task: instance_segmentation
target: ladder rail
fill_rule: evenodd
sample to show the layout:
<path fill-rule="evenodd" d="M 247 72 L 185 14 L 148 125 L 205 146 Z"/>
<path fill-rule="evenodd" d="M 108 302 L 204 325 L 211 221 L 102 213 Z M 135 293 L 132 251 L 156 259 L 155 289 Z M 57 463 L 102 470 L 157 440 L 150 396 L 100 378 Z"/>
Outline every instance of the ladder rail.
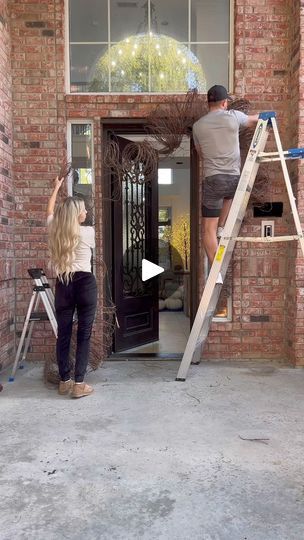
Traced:
<path fill-rule="evenodd" d="M 57 323 L 55 315 L 55 309 L 50 301 L 44 285 L 41 279 L 42 278 L 35 278 L 34 280 L 37 287 L 41 287 L 42 285 L 43 289 L 39 293 L 50 322 L 54 333 L 55 337 L 57 337 L 58 329 Z"/>
<path fill-rule="evenodd" d="M 16 372 L 22 348 L 25 338 L 30 319 L 30 318 L 34 304 L 37 297 L 37 291 L 33 291 L 32 296 L 30 301 L 25 319 L 24 324 L 19 343 L 16 354 L 14 363 L 13 365 L 11 377 L 15 377 L 14 376 Z"/>
<path fill-rule="evenodd" d="M 47 294 L 48 298 L 53 310 L 55 311 L 55 301 L 54 294 L 50 286 L 47 278 L 45 274 L 42 269 L 41 280 L 42 284 L 44 285 L 46 294 Z"/>
<path fill-rule="evenodd" d="M 21 362 L 24 362 L 26 358 L 29 346 L 31 339 L 34 323 L 33 319 L 32 321 L 31 319 L 28 326 L 28 333 L 26 338 L 25 341 L 23 352 L 21 359 Z M 39 295 L 37 292 L 37 296 L 35 304 L 33 310 L 33 312 L 36 312 L 38 308 L 40 300 Z M 19 364 L 19 359 L 18 362 Z"/>
<path fill-rule="evenodd" d="M 299 237 L 299 240 L 302 251 L 304 257 L 304 242 L 303 233 L 298 213 L 292 188 L 287 167 L 281 142 L 277 126 L 275 119 L 271 119 L 274 134 L 278 150 L 280 157 L 283 174 L 291 208 L 294 220 L 297 233 Z"/>

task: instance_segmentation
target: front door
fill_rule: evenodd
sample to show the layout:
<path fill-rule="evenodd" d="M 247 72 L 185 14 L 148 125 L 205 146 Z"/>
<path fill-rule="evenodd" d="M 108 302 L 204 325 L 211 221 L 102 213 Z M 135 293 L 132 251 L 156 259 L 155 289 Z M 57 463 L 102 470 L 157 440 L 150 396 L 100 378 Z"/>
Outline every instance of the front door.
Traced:
<path fill-rule="evenodd" d="M 112 219 L 113 241 L 112 249 L 113 257 L 112 263 L 113 273 L 112 277 L 114 302 L 116 306 L 118 323 L 115 330 L 114 339 L 114 353 L 155 341 L 159 340 L 158 287 L 158 278 L 153 278 L 145 282 L 141 280 L 142 261 L 144 257 L 157 265 L 158 259 L 158 181 L 156 172 L 154 178 L 146 179 L 140 171 L 140 164 L 135 164 L 133 172 L 129 169 L 128 174 L 124 174 L 121 180 L 120 192 L 122 196 L 114 198 L 112 210 Z M 130 141 L 124 137 L 115 136 L 121 151 Z M 117 178 L 112 178 L 113 191 L 117 194 Z"/>

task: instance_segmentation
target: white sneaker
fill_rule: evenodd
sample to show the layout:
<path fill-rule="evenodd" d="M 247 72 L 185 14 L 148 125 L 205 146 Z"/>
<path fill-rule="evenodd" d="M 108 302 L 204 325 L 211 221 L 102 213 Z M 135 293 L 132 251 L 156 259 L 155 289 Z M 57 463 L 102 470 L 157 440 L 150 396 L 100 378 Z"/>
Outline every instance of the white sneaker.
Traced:
<path fill-rule="evenodd" d="M 218 227 L 217 230 L 217 238 L 220 238 L 222 236 L 224 229 L 224 227 Z"/>
<path fill-rule="evenodd" d="M 219 272 L 216 282 L 216 284 L 223 284 L 223 279 L 221 273 Z"/>

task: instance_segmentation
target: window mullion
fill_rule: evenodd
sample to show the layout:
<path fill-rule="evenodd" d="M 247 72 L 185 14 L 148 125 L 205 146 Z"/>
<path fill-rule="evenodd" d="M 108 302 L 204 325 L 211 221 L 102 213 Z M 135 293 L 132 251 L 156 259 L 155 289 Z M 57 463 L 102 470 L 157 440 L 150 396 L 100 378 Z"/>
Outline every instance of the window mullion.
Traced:
<path fill-rule="evenodd" d="M 148 91 L 151 92 L 151 48 L 150 44 L 151 32 L 151 0 L 148 0 Z"/>
<path fill-rule="evenodd" d="M 110 4 L 110 0 L 108 0 L 108 11 L 107 15 L 108 21 L 108 74 L 109 82 L 108 80 L 109 93 L 111 93 L 111 88 L 112 90 L 111 83 L 111 17 Z"/>

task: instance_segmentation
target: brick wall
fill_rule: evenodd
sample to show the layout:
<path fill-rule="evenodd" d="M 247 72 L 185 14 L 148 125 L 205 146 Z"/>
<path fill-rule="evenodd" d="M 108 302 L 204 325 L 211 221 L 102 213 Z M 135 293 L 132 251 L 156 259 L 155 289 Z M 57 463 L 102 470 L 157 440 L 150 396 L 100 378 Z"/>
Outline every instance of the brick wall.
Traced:
<path fill-rule="evenodd" d="M 26 277 L 27 268 L 34 263 L 46 267 L 45 206 L 51 183 L 65 154 L 66 142 L 66 120 L 71 119 L 93 119 L 94 133 L 96 184 L 100 185 L 102 170 L 101 162 L 102 138 L 100 118 L 144 118 L 163 97 L 159 96 L 64 96 L 64 11 L 63 0 L 12 0 L 11 4 L 11 20 L 14 116 L 14 145 L 16 200 L 16 266 L 18 309 L 17 313 L 19 328 L 27 305 L 30 285 Z M 209 358 L 284 358 L 289 349 L 297 350 L 297 336 L 291 345 L 287 346 L 292 318 L 286 318 L 286 308 L 293 308 L 298 314 L 300 307 L 298 282 L 290 280 L 290 273 L 294 267 L 294 256 L 291 248 L 282 243 L 272 246 L 242 244 L 235 252 L 233 276 L 233 322 L 226 324 L 213 324 L 205 354 Z M 297 135 L 294 123 L 298 117 L 296 84 L 290 89 L 291 69 L 298 70 L 290 61 L 298 38 L 293 19 L 298 2 L 290 0 L 237 0 L 235 8 L 235 94 L 251 99 L 252 112 L 263 110 L 276 110 L 284 146 L 290 146 L 290 134 Z M 284 201 L 284 219 L 275 219 L 276 234 L 290 231 L 289 211 L 280 168 L 276 166 L 268 169 L 270 181 L 267 188 L 270 200 Z M 43 330 L 39 330 L 35 332 L 34 347 L 35 357 L 42 357 L 45 352 L 53 347 L 53 341 L 45 342 Z M 245 235 L 256 235 L 261 225 L 249 208 L 242 230 Z M 289 357 L 300 363 L 300 357 L 296 352 Z M 291 118 L 291 95 L 295 105 L 294 114 Z M 287 285 L 290 289 L 286 301 Z"/>
<path fill-rule="evenodd" d="M 304 342 L 304 266 L 302 252 L 295 243 L 289 247 L 288 258 L 288 282 L 286 304 L 286 334 L 287 338 L 286 345 L 286 354 L 292 363 L 299 365 L 304 365 L 303 346 Z M 301 1 L 290 0 L 290 80 L 289 84 L 290 90 L 290 104 L 289 111 L 290 121 L 289 130 L 291 147 L 304 146 L 303 107 L 303 92 L 300 87 L 303 81 L 304 66 L 303 51 L 301 47 L 301 43 L 304 30 L 304 12 Z M 303 201 L 304 189 L 304 168 L 301 160 L 291 163 L 290 170 L 294 193 L 296 197 L 301 223 L 304 223 L 304 205 Z"/>
<path fill-rule="evenodd" d="M 242 244 L 237 245 L 233 259 L 233 321 L 227 325 L 213 324 L 213 331 L 210 335 L 208 348 L 205 352 L 206 357 L 232 356 L 243 358 L 281 358 L 285 356 L 285 293 L 288 281 L 287 266 L 288 245 L 282 244 Z M 286 130 L 289 120 L 288 102 L 289 98 L 289 12 L 286 2 L 278 0 L 237 0 L 235 7 L 235 92 L 239 95 L 244 95 L 250 100 L 252 112 L 276 110 L 283 145 L 288 146 L 288 135 Z M 286 234 L 289 229 L 289 210 L 282 176 L 279 165 L 263 165 L 263 170 L 268 174 L 269 182 L 265 185 L 268 201 L 282 201 L 284 205 L 283 219 L 273 218 L 275 222 L 275 234 Z M 249 207 L 240 233 L 247 236 L 257 236 L 260 232 L 261 219 L 254 218 L 252 208 Z M 271 150 L 273 145 L 271 137 L 266 149 Z"/>
<path fill-rule="evenodd" d="M 0 303 L 1 307 L 0 318 L 0 371 L 9 361 L 13 353 L 14 341 L 14 261 L 13 240 L 14 226 L 13 222 L 14 196 L 12 176 L 12 101 L 11 78 L 11 47 L 9 27 L 9 19 L 6 0 L 0 0 Z"/>
<path fill-rule="evenodd" d="M 15 227 L 16 271 L 16 286 L 17 306 L 16 315 L 18 336 L 20 332 L 32 289 L 32 283 L 27 273 L 27 269 L 34 266 L 46 268 L 47 262 L 46 230 L 45 223 L 47 198 L 50 193 L 52 180 L 58 172 L 65 153 L 65 112 L 63 88 L 63 59 L 64 55 L 62 21 L 63 2 L 53 1 L 15 1 L 10 1 L 11 11 L 11 21 L 14 121 L 14 160 L 16 200 Z M 39 323 L 34 333 L 34 357 L 39 358 L 54 347 L 54 340 L 49 330 Z"/>

